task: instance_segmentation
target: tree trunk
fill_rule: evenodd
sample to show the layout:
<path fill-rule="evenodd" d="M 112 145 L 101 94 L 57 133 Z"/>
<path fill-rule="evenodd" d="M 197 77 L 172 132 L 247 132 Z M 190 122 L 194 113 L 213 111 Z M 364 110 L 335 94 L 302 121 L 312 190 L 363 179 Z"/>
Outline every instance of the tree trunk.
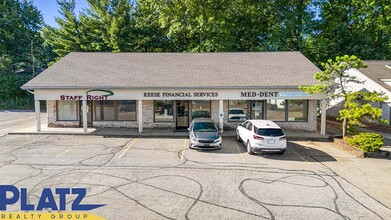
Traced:
<path fill-rule="evenodd" d="M 347 119 L 345 116 L 343 119 L 342 130 L 342 134 L 343 138 L 347 136 Z"/>

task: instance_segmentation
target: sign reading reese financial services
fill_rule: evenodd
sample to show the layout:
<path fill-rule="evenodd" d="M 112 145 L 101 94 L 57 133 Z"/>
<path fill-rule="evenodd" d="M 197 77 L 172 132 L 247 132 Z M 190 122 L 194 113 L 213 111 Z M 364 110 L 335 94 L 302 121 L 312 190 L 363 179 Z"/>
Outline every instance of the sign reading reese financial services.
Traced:
<path fill-rule="evenodd" d="M 166 98 L 173 97 L 217 97 L 219 96 L 218 92 L 144 92 L 144 97 L 168 97 Z"/>

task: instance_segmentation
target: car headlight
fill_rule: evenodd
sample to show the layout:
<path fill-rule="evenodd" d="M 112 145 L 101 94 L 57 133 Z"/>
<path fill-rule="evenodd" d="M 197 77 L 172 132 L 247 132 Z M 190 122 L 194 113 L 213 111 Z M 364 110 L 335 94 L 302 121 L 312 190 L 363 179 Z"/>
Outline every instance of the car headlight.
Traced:
<path fill-rule="evenodd" d="M 197 141 L 197 138 L 193 135 L 191 135 L 190 138 L 191 140 L 196 141 Z"/>
<path fill-rule="evenodd" d="M 223 141 L 222 140 L 222 138 L 220 137 L 213 142 L 216 143 Z"/>

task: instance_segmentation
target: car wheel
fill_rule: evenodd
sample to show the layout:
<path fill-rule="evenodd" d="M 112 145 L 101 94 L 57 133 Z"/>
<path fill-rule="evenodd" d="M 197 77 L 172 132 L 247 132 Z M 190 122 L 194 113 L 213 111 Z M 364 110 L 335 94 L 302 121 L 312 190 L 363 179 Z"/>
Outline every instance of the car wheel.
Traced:
<path fill-rule="evenodd" d="M 283 155 L 284 154 L 286 150 L 283 150 L 279 152 L 276 154 Z"/>
<path fill-rule="evenodd" d="M 240 136 L 236 133 L 236 138 L 237 142 L 241 142 Z"/>
<path fill-rule="evenodd" d="M 247 153 L 251 155 L 254 155 L 255 154 L 252 148 L 251 147 L 249 140 L 247 143 Z"/>

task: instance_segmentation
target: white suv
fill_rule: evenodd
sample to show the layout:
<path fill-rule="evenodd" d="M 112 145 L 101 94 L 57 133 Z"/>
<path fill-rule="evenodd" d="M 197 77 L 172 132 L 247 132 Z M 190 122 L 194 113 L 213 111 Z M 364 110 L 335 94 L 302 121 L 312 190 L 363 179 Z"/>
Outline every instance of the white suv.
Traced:
<path fill-rule="evenodd" d="M 254 154 L 258 152 L 276 152 L 283 155 L 286 150 L 287 146 L 286 138 L 283 132 L 279 126 L 273 122 L 269 120 L 248 120 L 238 126 L 236 130 L 236 138 L 238 142 L 242 141 L 247 147 L 247 152 L 250 154 Z"/>

